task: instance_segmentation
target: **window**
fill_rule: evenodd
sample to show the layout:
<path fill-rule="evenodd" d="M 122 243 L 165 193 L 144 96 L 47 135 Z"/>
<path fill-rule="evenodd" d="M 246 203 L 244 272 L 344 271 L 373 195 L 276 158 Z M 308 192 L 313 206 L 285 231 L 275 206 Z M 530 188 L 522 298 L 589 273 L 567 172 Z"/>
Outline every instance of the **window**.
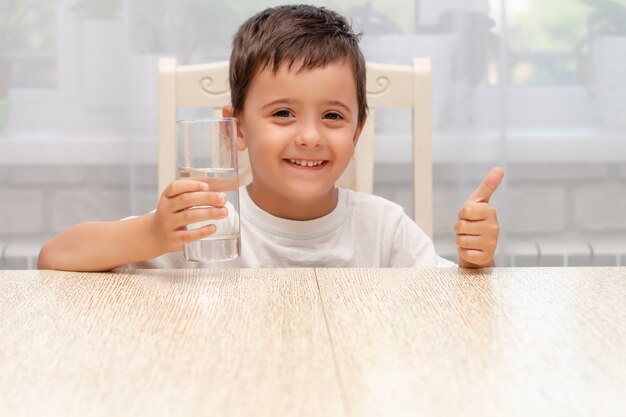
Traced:
<path fill-rule="evenodd" d="M 0 49 L 11 64 L 11 75 L 9 85 L 13 88 L 54 88 L 57 84 L 56 48 L 57 42 L 57 0 L 42 1 L 38 0 L 17 0 L 15 1 L 4 1 L 0 9 Z"/>
<path fill-rule="evenodd" d="M 498 33 L 502 35 L 505 30 L 508 78 L 511 84 L 517 86 L 557 86 L 587 84 L 590 80 L 591 41 L 598 27 L 615 18 L 607 15 L 614 9 L 619 13 L 621 3 L 622 19 L 626 18 L 626 3 L 622 0 L 552 0 L 548 1 L 534 0 L 496 1 L 492 0 L 493 15 L 498 22 Z M 605 8 L 606 4 L 611 3 L 616 6 Z M 626 22 L 622 21 L 622 26 L 626 26 Z"/>

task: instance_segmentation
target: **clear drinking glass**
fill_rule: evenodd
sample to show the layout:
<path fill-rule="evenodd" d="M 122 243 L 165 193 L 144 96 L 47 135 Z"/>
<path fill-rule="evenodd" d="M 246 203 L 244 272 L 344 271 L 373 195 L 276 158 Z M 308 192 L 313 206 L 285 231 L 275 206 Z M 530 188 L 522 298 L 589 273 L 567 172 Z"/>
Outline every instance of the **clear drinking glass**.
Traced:
<path fill-rule="evenodd" d="M 196 223 L 186 226 L 190 230 L 212 224 L 216 225 L 216 232 L 209 237 L 184 245 L 184 255 L 187 260 L 196 261 L 214 261 L 234 259 L 240 255 L 240 234 L 238 178 L 237 150 L 235 145 L 236 135 L 235 118 L 205 118 L 207 119 L 181 120 L 176 122 L 177 158 L 177 176 L 181 179 L 191 179 L 206 182 L 209 186 L 209 191 L 223 192 L 226 196 L 228 213 L 228 218 Z"/>

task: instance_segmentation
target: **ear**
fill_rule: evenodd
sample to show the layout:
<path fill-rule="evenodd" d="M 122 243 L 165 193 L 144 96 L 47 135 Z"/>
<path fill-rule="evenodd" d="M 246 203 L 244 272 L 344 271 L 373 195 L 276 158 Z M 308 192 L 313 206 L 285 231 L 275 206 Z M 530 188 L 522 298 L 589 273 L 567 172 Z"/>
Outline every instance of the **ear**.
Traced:
<path fill-rule="evenodd" d="M 362 121 L 363 122 L 358 125 L 353 138 L 353 144 L 355 148 L 366 123 L 368 115 L 366 113 Z"/>
<path fill-rule="evenodd" d="M 246 149 L 247 146 L 241 129 L 240 124 L 239 118 L 237 118 L 236 126 L 237 134 L 236 146 L 238 151 L 242 151 Z M 222 108 L 222 113 L 223 117 L 234 117 L 236 118 L 233 107 L 231 105 L 227 105 Z"/>

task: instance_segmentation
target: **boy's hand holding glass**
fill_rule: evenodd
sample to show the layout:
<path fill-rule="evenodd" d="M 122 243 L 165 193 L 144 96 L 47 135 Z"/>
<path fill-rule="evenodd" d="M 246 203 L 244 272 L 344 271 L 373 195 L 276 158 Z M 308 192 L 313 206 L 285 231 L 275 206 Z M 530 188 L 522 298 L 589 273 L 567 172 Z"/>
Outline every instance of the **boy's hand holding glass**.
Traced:
<path fill-rule="evenodd" d="M 209 237 L 216 232 L 216 226 L 212 224 L 189 230 L 186 226 L 196 223 L 228 218 L 225 193 L 209 191 L 209 185 L 204 182 L 195 180 L 176 180 L 169 184 L 161 195 L 155 215 L 153 227 L 156 239 L 163 252 L 170 252 L 182 250 L 184 244 Z"/>
<path fill-rule="evenodd" d="M 504 172 L 501 168 L 495 167 L 487 174 L 480 185 L 470 196 L 459 211 L 459 217 L 455 225 L 454 229 L 457 234 L 456 241 L 460 267 L 473 267 L 494 266 L 493 260 L 499 234 L 499 226 L 495 209 L 489 204 L 489 200 L 504 176 Z"/>

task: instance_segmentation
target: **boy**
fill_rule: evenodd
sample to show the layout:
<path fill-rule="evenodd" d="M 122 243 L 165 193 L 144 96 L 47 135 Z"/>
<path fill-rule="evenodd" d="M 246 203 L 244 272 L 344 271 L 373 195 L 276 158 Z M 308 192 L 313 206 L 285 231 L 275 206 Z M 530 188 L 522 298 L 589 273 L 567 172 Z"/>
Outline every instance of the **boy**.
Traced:
<path fill-rule="evenodd" d="M 365 63 L 358 45 L 359 36 L 354 34 L 344 18 L 327 9 L 301 5 L 270 8 L 252 17 L 240 27 L 234 38 L 230 64 L 231 106 L 224 109 L 224 116 L 236 116 L 238 124 L 238 149 L 248 149 L 253 177 L 251 184 L 240 189 L 242 254 L 237 260 L 208 264 L 186 262 L 180 252 L 184 243 L 210 236 L 216 230 L 214 225 L 186 231 L 187 224 L 227 217 L 224 196 L 209 189 L 203 181 L 175 180 L 162 193 L 155 212 L 120 222 L 88 222 L 71 227 L 46 243 L 39 254 L 39 268 L 89 271 L 109 270 L 125 265 L 166 268 L 223 266 L 250 267 L 315 266 L 348 267 L 422 267 L 455 265 L 436 255 L 432 242 L 398 205 L 376 196 L 336 188 L 334 184 L 346 167 L 357 143 L 367 115 L 365 88 Z M 494 168 L 461 209 L 455 228 L 460 267 L 492 266 L 499 230 L 495 211 L 487 202 L 503 176 L 502 169 Z M 209 208 L 187 210 L 195 206 L 213 206 Z"/>

